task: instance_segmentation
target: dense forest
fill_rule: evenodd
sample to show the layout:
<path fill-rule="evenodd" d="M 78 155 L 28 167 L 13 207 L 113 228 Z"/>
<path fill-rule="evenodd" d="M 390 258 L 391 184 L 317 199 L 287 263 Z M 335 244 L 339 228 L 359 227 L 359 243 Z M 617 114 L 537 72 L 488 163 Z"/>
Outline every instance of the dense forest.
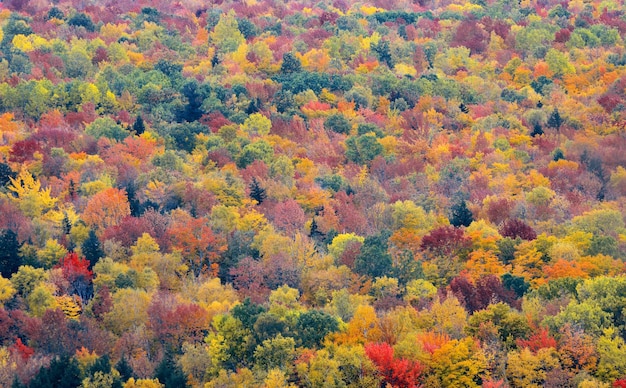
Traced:
<path fill-rule="evenodd" d="M 0 387 L 148 388 L 153 387 L 399 387 L 580 388 L 626 387 L 626 11 L 622 0 L 318 0 L 113 1 L 109 0 L 5 0 L 0 3 Z"/>

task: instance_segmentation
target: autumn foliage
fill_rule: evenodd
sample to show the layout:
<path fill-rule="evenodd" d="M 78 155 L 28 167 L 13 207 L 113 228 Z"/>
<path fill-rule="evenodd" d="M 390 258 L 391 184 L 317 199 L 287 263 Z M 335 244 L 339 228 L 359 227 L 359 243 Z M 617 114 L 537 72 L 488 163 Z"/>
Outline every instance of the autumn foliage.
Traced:
<path fill-rule="evenodd" d="M 292 0 L 141 1 L 9 0 L 0 3 L 0 387 L 511 387 L 623 387 L 626 374 L 626 45 L 626 15 L 621 1 L 562 1 Z"/>

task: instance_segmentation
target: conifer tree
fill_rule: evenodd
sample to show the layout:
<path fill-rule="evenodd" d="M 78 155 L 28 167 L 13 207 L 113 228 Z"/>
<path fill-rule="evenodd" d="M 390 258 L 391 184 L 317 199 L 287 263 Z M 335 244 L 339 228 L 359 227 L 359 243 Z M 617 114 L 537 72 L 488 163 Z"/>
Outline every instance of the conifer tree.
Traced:
<path fill-rule="evenodd" d="M 456 227 L 464 226 L 466 227 L 470 225 L 473 221 L 473 216 L 470 210 L 468 209 L 465 201 L 461 201 L 452 206 L 451 211 L 450 223 Z"/>
<path fill-rule="evenodd" d="M 256 200 L 259 205 L 265 200 L 267 196 L 266 191 L 264 188 L 262 188 L 256 178 L 253 178 L 252 182 L 249 187 L 250 189 L 250 197 L 255 200 Z"/>

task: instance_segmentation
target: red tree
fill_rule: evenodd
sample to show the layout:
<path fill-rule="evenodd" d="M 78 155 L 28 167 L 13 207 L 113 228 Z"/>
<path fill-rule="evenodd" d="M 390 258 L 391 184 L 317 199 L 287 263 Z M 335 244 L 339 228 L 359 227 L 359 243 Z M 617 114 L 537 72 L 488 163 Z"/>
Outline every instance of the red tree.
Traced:
<path fill-rule="evenodd" d="M 547 329 L 543 328 L 537 332 L 530 336 L 528 340 L 521 339 L 517 339 L 516 343 L 518 347 L 527 347 L 534 353 L 543 348 L 557 348 L 557 340 L 550 335 Z"/>
<path fill-rule="evenodd" d="M 500 234 L 505 237 L 509 237 L 513 239 L 519 237 L 524 240 L 532 240 L 536 239 L 537 235 L 533 228 L 528 225 L 521 220 L 513 219 L 509 219 L 504 222 L 499 231 Z"/>
<path fill-rule="evenodd" d="M 376 366 L 384 383 L 389 384 L 393 387 L 406 388 L 415 388 L 420 387 L 418 380 L 422 373 L 423 369 L 422 365 L 418 362 L 407 360 L 394 358 L 394 350 L 388 343 L 371 343 L 365 346 L 366 355 L 371 359 Z"/>
<path fill-rule="evenodd" d="M 428 251 L 437 256 L 450 256 L 470 246 L 470 242 L 469 238 L 465 237 L 462 229 L 458 229 L 452 226 L 443 226 L 433 230 L 422 239 L 421 248 L 423 250 Z"/>
<path fill-rule="evenodd" d="M 61 268 L 64 278 L 69 282 L 70 286 L 69 293 L 78 295 L 84 304 L 88 302 L 88 300 L 93 296 L 92 277 L 93 273 L 89 269 L 90 261 L 78 256 L 75 252 L 71 252 L 59 261 L 55 268 Z"/>

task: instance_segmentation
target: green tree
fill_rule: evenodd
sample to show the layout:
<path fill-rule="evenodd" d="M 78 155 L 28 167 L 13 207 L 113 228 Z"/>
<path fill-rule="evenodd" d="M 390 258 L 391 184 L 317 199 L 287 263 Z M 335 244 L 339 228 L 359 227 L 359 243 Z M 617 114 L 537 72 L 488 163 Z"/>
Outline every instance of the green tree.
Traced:
<path fill-rule="evenodd" d="M 558 108 L 554 108 L 549 117 L 547 122 L 547 126 L 554 129 L 559 130 L 563 123 L 564 122 L 558 110 Z"/>
<path fill-rule="evenodd" d="M 263 203 L 267 196 L 266 191 L 265 189 L 261 187 L 260 183 L 258 181 L 254 176 L 253 179 L 249 186 L 250 194 L 249 193 L 250 198 L 255 200 L 259 205 Z"/>
<path fill-rule="evenodd" d="M 366 237 L 361 248 L 360 252 L 355 261 L 355 266 L 354 271 L 360 274 L 368 276 L 372 278 L 381 277 L 387 275 L 392 268 L 392 261 L 391 256 L 388 252 L 388 244 L 389 232 Z"/>
<path fill-rule="evenodd" d="M 81 246 L 81 250 L 83 255 L 85 259 L 89 261 L 89 269 L 91 270 L 93 267 L 105 254 L 102 248 L 102 246 L 94 230 L 90 228 L 89 234 L 87 238 Z"/>
<path fill-rule="evenodd" d="M 331 130 L 337 133 L 348 134 L 352 127 L 350 123 L 343 115 L 339 114 L 335 114 L 328 116 L 324 122 L 324 129 Z"/>
<path fill-rule="evenodd" d="M 263 341 L 263 343 L 257 347 L 254 353 L 255 367 L 263 371 L 269 371 L 276 368 L 281 370 L 286 373 L 290 372 L 291 367 L 295 358 L 295 340 L 290 337 L 285 338 L 280 334 L 273 338 Z"/>
<path fill-rule="evenodd" d="M 31 381 L 28 386 L 34 388 L 75 388 L 80 386 L 82 382 L 80 376 L 81 373 L 77 362 L 75 358 L 71 358 L 67 356 L 64 356 L 59 358 L 54 358 L 50 363 L 49 367 L 43 367 Z"/>
<path fill-rule="evenodd" d="M 85 133 L 89 134 L 97 139 L 104 137 L 120 142 L 130 135 L 130 134 L 126 131 L 112 119 L 108 117 L 100 117 L 90 124 L 85 128 Z"/>
<path fill-rule="evenodd" d="M 235 17 L 235 12 L 231 10 L 226 14 L 221 14 L 218 22 L 210 34 L 211 41 L 217 48 L 219 53 L 227 53 L 235 51 L 239 46 L 241 44 L 245 42 L 245 38 L 239 29 L 238 23 Z"/>
<path fill-rule="evenodd" d="M 259 113 L 254 113 L 247 117 L 241 127 L 246 133 L 260 135 L 265 135 L 269 134 L 271 127 L 271 120 L 263 115 Z"/>
<path fill-rule="evenodd" d="M 269 163 L 274 155 L 274 151 L 272 146 L 264 140 L 260 140 L 253 143 L 247 145 L 243 148 L 241 153 L 238 158 L 237 163 L 238 167 L 244 168 L 256 160 L 261 160 L 267 163 Z"/>
<path fill-rule="evenodd" d="M 288 52 L 283 55 L 283 61 L 281 65 L 281 73 L 285 74 L 292 73 L 296 73 L 301 71 L 302 67 L 300 60 L 293 54 Z"/>
<path fill-rule="evenodd" d="M 295 337 L 297 339 L 298 345 L 308 348 L 312 348 L 321 346 L 322 342 L 326 335 L 332 332 L 338 331 L 339 327 L 338 322 L 334 317 L 326 313 L 316 310 L 312 310 L 300 314 L 298 318 L 294 329 L 296 334 Z"/>
<path fill-rule="evenodd" d="M 143 118 L 139 115 L 136 118 L 135 122 L 133 124 L 132 128 L 136 135 L 140 135 L 144 133 L 145 131 L 145 126 Z"/>
<path fill-rule="evenodd" d="M 598 339 L 597 346 L 599 357 L 599 361 L 597 369 L 597 376 L 601 378 L 603 381 L 610 382 L 622 377 L 626 374 L 626 344 L 622 338 L 617 333 L 615 329 L 610 328 L 605 330 L 602 336 Z"/>
<path fill-rule="evenodd" d="M 362 135 L 356 137 L 352 136 L 346 139 L 345 143 L 346 149 L 346 156 L 348 160 L 357 164 L 365 164 L 371 161 L 383 152 L 383 146 L 378 141 L 374 134 L 369 133 Z"/>
<path fill-rule="evenodd" d="M 68 20 L 68 24 L 72 26 L 80 27 L 84 27 L 87 31 L 92 32 L 96 31 L 95 30 L 95 26 L 93 22 L 89 16 L 83 13 L 76 13 Z"/>
<path fill-rule="evenodd" d="M 472 212 L 468 209 L 465 201 L 461 200 L 452 206 L 451 211 L 450 222 L 453 226 L 458 227 L 464 226 L 467 227 L 474 221 L 473 217 Z"/>
<path fill-rule="evenodd" d="M 6 278 L 8 278 L 17 271 L 21 264 L 22 260 L 19 251 L 21 244 L 18 242 L 16 233 L 11 230 L 5 230 L 0 233 L 0 275 Z"/>
<path fill-rule="evenodd" d="M 183 388 L 188 386 L 185 374 L 179 364 L 172 359 L 171 355 L 166 355 L 155 370 L 155 376 L 160 383 L 164 384 L 165 388 Z"/>

